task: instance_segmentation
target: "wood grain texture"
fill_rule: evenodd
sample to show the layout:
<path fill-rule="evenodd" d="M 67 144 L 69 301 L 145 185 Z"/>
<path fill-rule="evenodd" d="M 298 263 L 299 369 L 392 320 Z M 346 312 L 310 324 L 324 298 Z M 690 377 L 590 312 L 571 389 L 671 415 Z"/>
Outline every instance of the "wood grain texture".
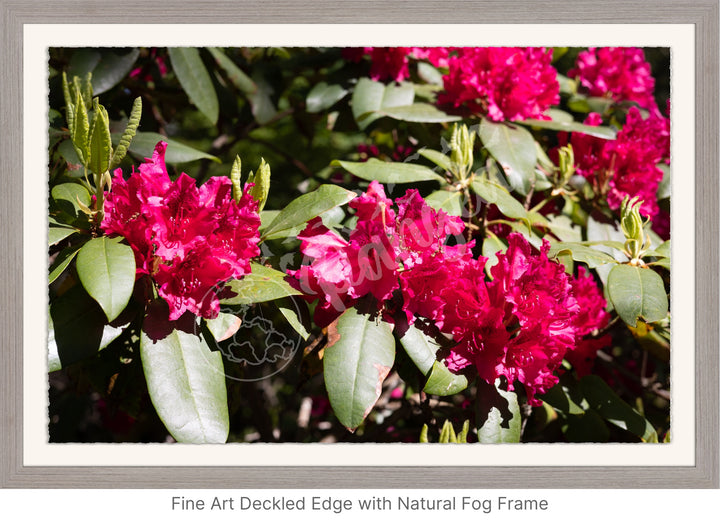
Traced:
<path fill-rule="evenodd" d="M 0 187 L 16 187 L 17 176 L 22 172 L 22 129 L 14 123 L 22 121 L 22 27 L 23 23 L 127 23 L 129 13 L 141 13 L 132 23 L 358 23 L 355 13 L 362 13 L 364 23 L 540 23 L 558 23 L 558 8 L 567 23 L 691 23 L 696 28 L 696 77 L 696 349 L 696 465 L 692 467 L 382 467 L 224 467 L 24 467 L 22 460 L 22 280 L 23 270 L 22 202 L 13 191 L 0 191 L 0 221 L 2 228 L 0 259 L 0 307 L 3 313 L 0 330 L 0 487 L 33 488 L 366 488 L 429 488 L 433 487 L 496 488 L 719 488 L 718 463 L 718 378 L 720 374 L 718 355 L 719 236 L 718 149 L 718 0 L 661 1 L 653 2 L 606 0 L 602 2 L 581 0 L 570 2 L 542 1 L 397 1 L 389 5 L 386 1 L 342 2 L 319 0 L 311 3 L 274 0 L 261 3 L 198 0 L 152 3 L 129 1 L 119 3 L 84 1 L 41 2 L 37 0 L 0 0 L 3 75 L 0 79 L 0 124 L 4 132 L 0 145 Z M 82 21 L 73 13 L 83 12 Z"/>

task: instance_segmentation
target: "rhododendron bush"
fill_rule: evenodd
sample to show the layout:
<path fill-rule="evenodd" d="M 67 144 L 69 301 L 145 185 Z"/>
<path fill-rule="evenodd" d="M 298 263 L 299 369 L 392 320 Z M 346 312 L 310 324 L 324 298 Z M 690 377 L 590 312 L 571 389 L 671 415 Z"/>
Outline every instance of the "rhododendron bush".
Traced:
<path fill-rule="evenodd" d="M 408 47 L 387 48 L 222 48 L 51 49 L 49 84 L 49 437 L 52 442 L 451 442 L 474 443 L 551 442 L 661 442 L 670 440 L 670 133 L 669 50 L 660 48 Z"/>

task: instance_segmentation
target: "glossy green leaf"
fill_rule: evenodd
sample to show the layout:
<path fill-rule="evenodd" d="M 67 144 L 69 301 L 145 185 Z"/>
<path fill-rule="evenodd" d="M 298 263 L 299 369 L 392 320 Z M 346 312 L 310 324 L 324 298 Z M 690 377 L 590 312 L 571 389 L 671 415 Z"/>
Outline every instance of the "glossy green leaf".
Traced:
<path fill-rule="evenodd" d="M 338 84 L 329 85 L 323 81 L 314 86 L 312 90 L 308 94 L 306 98 L 306 108 L 309 113 L 317 113 L 325 110 L 331 107 L 347 95 L 348 91 Z"/>
<path fill-rule="evenodd" d="M 307 328 L 303 323 L 295 309 L 279 306 L 279 310 L 295 331 L 301 336 L 303 340 L 307 340 L 310 335 L 310 333 Z"/>
<path fill-rule="evenodd" d="M 107 324 L 105 315 L 98 305 L 85 291 L 81 286 L 75 286 L 53 301 L 50 306 L 48 320 L 48 363 L 49 373 L 69 365 L 94 356 L 118 337 L 129 324 L 129 320 L 115 323 L 111 325 Z"/>
<path fill-rule="evenodd" d="M 507 249 L 507 245 L 498 237 L 492 234 L 491 234 L 483 240 L 482 249 L 482 255 L 488 259 L 485 266 L 487 271 L 498 263 L 497 252 L 503 252 Z"/>
<path fill-rule="evenodd" d="M 636 326 L 638 317 L 647 322 L 661 321 L 668 315 L 668 300 L 662 278 L 652 270 L 628 265 L 616 265 L 609 273 L 607 285 L 608 293 L 617 313 L 628 326 Z"/>
<path fill-rule="evenodd" d="M 616 137 L 616 132 L 613 128 L 602 126 L 592 126 L 573 121 L 561 120 L 545 120 L 528 119 L 515 122 L 515 124 L 520 124 L 543 129 L 571 132 L 576 132 L 608 140 L 614 140 Z"/>
<path fill-rule="evenodd" d="M 399 85 L 391 84 L 387 85 L 362 77 L 358 82 L 352 96 L 351 103 L 353 115 L 361 130 L 382 116 L 376 112 L 393 107 L 412 105 L 414 98 L 414 90 L 412 84 L 403 84 Z"/>
<path fill-rule="evenodd" d="M 58 253 L 53 263 L 49 269 L 48 283 L 51 284 L 60 276 L 69 265 L 82 247 L 82 245 L 78 246 L 69 246 Z"/>
<path fill-rule="evenodd" d="M 441 396 L 447 396 L 456 394 L 466 389 L 468 385 L 468 380 L 464 375 L 452 373 L 443 362 L 436 361 L 433 365 L 424 387 L 423 391 L 429 394 Z"/>
<path fill-rule="evenodd" d="M 646 442 L 658 443 L 657 433 L 651 423 L 620 398 L 600 377 L 593 375 L 587 375 L 580 380 L 580 386 L 589 406 L 606 420 L 636 435 Z"/>
<path fill-rule="evenodd" d="M 415 103 L 410 105 L 380 108 L 377 112 L 378 115 L 390 117 L 397 120 L 421 123 L 438 123 L 460 121 L 461 117 L 447 114 L 431 104 L 423 103 Z"/>
<path fill-rule="evenodd" d="M 170 47 L 168 51 L 172 67 L 181 85 L 193 104 L 215 125 L 219 115 L 219 105 L 216 92 L 209 74 L 202 60 L 198 49 L 189 47 Z"/>
<path fill-rule="evenodd" d="M 176 441 L 183 443 L 225 443 L 229 433 L 229 418 L 223 361 L 221 352 L 211 352 L 206 343 L 199 335 L 175 329 L 155 341 L 150 335 L 156 330 L 146 316 L 140 342 L 140 355 L 151 401 L 164 425 Z"/>
<path fill-rule="evenodd" d="M 56 244 L 76 232 L 76 230 L 68 228 L 60 227 L 50 227 L 48 230 L 48 247 Z"/>
<path fill-rule="evenodd" d="M 168 144 L 165 157 L 166 164 L 176 164 L 194 161 L 206 158 L 215 162 L 220 163 L 220 159 L 214 156 L 193 148 L 182 143 L 171 139 L 154 132 L 137 132 L 128 149 L 132 153 L 138 156 L 146 158 L 151 158 L 154 150 L 157 143 L 162 141 Z M 112 134 L 113 143 L 119 143 L 122 137 L 122 134 Z"/>
<path fill-rule="evenodd" d="M 463 193 L 456 191 L 438 190 L 428 195 L 425 199 L 426 203 L 437 210 L 442 210 L 450 215 L 457 216 L 462 216 L 464 209 L 464 197 Z"/>
<path fill-rule="evenodd" d="M 481 178 L 476 178 L 470 185 L 471 189 L 486 202 L 496 205 L 499 210 L 506 216 L 511 218 L 528 221 L 528 215 L 523 205 L 509 193 L 507 189 L 497 183 Z"/>
<path fill-rule="evenodd" d="M 98 237 L 91 240 L 83 246 L 77 256 L 77 271 L 81 282 L 86 291 L 97 301 L 106 314 L 109 321 L 113 321 L 123 310 L 127 305 L 133 291 L 136 270 L 135 259 L 132 248 L 120 242 L 121 238 Z"/>
<path fill-rule="evenodd" d="M 289 203 L 262 232 L 262 239 L 267 238 L 276 233 L 284 231 L 303 224 L 335 207 L 345 204 L 356 197 L 355 193 L 335 185 L 322 185 L 316 190 L 301 196 Z"/>
<path fill-rule="evenodd" d="M 513 190 L 517 191 L 523 195 L 527 194 L 535 177 L 535 166 L 537 158 L 537 154 L 534 140 L 532 136 L 525 128 L 501 123 L 495 123 L 483 118 L 479 127 L 478 134 L 481 141 L 492 157 L 496 159 L 501 166 Z"/>
<path fill-rule="evenodd" d="M 232 83 L 242 92 L 247 95 L 257 92 L 257 86 L 253 80 L 227 56 L 223 50 L 214 47 L 207 48 L 217 63 L 225 72 Z"/>
<path fill-rule="evenodd" d="M 121 53 L 116 50 L 103 50 L 100 60 L 92 69 L 92 91 L 95 96 L 102 94 L 114 87 L 124 79 L 132 69 L 140 54 L 140 50 L 136 48 L 129 51 Z"/>
<path fill-rule="evenodd" d="M 417 152 L 422 156 L 426 158 L 431 161 L 444 170 L 448 172 L 453 172 L 453 165 L 452 161 L 449 156 L 439 151 L 426 148 L 422 148 Z"/>
<path fill-rule="evenodd" d="M 478 378 L 477 385 L 478 411 L 477 430 L 479 443 L 520 443 L 521 431 L 521 416 L 516 393 L 499 388 L 499 379 L 496 385 L 491 385 Z"/>
<path fill-rule="evenodd" d="M 397 162 L 385 162 L 371 157 L 367 162 L 354 162 L 334 160 L 331 164 L 332 166 L 341 167 L 356 176 L 369 181 L 377 181 L 381 183 L 386 183 L 403 184 L 408 183 L 435 180 L 433 181 L 445 182 L 444 178 L 428 167 L 416 164 Z"/>
<path fill-rule="evenodd" d="M 323 359 L 324 377 L 330 403 L 336 416 L 345 427 L 352 431 L 362 423 L 374 406 L 382 391 L 382 385 L 394 362 L 395 350 L 391 325 L 378 319 L 370 319 L 368 315 L 359 313 L 353 308 L 349 308 L 338 318 L 336 328 L 339 339 L 325 349 Z"/>
<path fill-rule="evenodd" d="M 91 197 L 89 192 L 83 185 L 75 183 L 63 183 L 53 187 L 51 191 L 51 195 L 59 208 L 63 212 L 74 218 L 77 218 L 83 215 L 82 206 L 89 208 L 91 204 Z"/>
<path fill-rule="evenodd" d="M 560 257 L 564 255 L 570 255 L 573 260 L 585 263 L 591 268 L 595 268 L 602 265 L 615 262 L 614 258 L 603 252 L 580 243 L 572 242 L 557 242 L 551 244 L 548 256 L 552 258 L 556 257 Z"/>
<path fill-rule="evenodd" d="M 233 280 L 228 283 L 231 292 L 235 295 L 221 299 L 221 304 L 232 305 L 250 304 L 269 301 L 292 295 L 298 295 L 302 293 L 290 285 L 286 280 L 287 274 L 256 263 L 251 263 L 251 273 L 240 279 Z"/>

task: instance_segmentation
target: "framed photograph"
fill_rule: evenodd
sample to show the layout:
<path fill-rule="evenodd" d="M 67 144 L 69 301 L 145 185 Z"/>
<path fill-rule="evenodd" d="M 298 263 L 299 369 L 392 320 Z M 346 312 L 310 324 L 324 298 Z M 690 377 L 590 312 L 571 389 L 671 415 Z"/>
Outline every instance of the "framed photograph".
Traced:
<path fill-rule="evenodd" d="M 3 230 L 2 429 L 2 487 L 131 488 L 428 488 L 432 487 L 519 488 L 552 488 L 718 488 L 718 86 L 718 2 L 698 0 L 689 4 L 549 3 L 541 10 L 532 2 L 437 5 L 423 1 L 375 12 L 366 3 L 264 4 L 262 9 L 221 1 L 202 11 L 181 1 L 155 7 L 71 2 L 45 7 L 3 3 L 3 86 L 1 162 Z"/>

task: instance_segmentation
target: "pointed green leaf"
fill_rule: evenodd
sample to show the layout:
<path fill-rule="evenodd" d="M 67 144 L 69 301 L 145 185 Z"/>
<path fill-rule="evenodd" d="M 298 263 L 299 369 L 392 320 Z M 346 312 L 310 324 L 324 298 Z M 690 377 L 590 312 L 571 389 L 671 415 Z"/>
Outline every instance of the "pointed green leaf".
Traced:
<path fill-rule="evenodd" d="M 134 102 L 129 119 L 124 132 L 120 138 L 116 149 L 110 162 L 109 169 L 112 170 L 119 166 L 126 155 L 131 142 L 135 135 L 141 119 L 142 111 L 142 101 L 141 97 L 137 97 Z"/>
<path fill-rule="evenodd" d="M 580 382 L 580 387 L 590 407 L 606 420 L 638 436 L 645 442 L 658 443 L 657 433 L 652 424 L 618 396 L 600 377 L 593 375 L 583 376 Z"/>
<path fill-rule="evenodd" d="M 232 83 L 242 92 L 246 95 L 256 93 L 258 88 L 254 81 L 227 56 L 223 50 L 215 47 L 207 47 L 216 62 L 225 72 Z"/>
<path fill-rule="evenodd" d="M 422 148 L 417 152 L 422 156 L 426 158 L 431 161 L 444 170 L 448 172 L 454 172 L 453 163 L 449 156 L 439 151 L 426 148 Z"/>
<path fill-rule="evenodd" d="M 348 91 L 337 84 L 329 85 L 323 81 L 314 86 L 312 90 L 308 94 L 306 98 L 306 108 L 309 113 L 316 113 L 328 109 L 347 95 Z"/>
<path fill-rule="evenodd" d="M 98 302 L 105 313 L 109 321 L 113 321 L 123 310 L 128 303 L 134 287 L 136 267 L 132 248 L 120 242 L 121 238 L 112 239 L 105 237 L 99 237 L 91 240 L 79 251 L 77 258 L 77 267 L 78 275 L 83 286 L 91 296 Z"/>
<path fill-rule="evenodd" d="M 94 356 L 113 341 L 129 326 L 129 322 L 107 324 L 105 315 L 98 305 L 85 291 L 81 286 L 75 286 L 50 304 L 48 320 L 48 364 L 49 372 L 55 371 L 69 365 Z"/>
<path fill-rule="evenodd" d="M 378 319 L 370 319 L 367 314 L 361 314 L 352 308 L 345 311 L 338 319 L 336 327 L 339 338 L 335 343 L 325 349 L 323 358 L 325 382 L 330 402 L 336 416 L 343 425 L 352 431 L 358 427 L 371 411 L 382 391 L 382 385 L 394 362 L 395 351 L 391 325 Z"/>
<path fill-rule="evenodd" d="M 262 239 L 268 238 L 275 233 L 284 231 L 305 223 L 335 207 L 345 204 L 356 197 L 355 193 L 338 186 L 326 184 L 321 186 L 316 190 L 301 196 L 289 203 L 262 232 Z"/>
<path fill-rule="evenodd" d="M 216 92 L 209 74 L 201 58 L 198 48 L 182 47 L 170 48 L 168 50 L 172 67 L 181 85 L 193 104 L 215 125 L 219 115 L 219 105 Z"/>
<path fill-rule="evenodd" d="M 463 193 L 457 191 L 437 190 L 429 195 L 425 200 L 428 205 L 438 210 L 442 210 L 450 215 L 457 216 L 462 216 L 464 209 L 464 197 Z"/>
<path fill-rule="evenodd" d="M 384 107 L 377 111 L 378 115 L 390 117 L 402 121 L 422 123 L 438 123 L 460 121 L 461 117 L 447 114 L 431 104 L 423 103 L 416 103 L 409 105 L 390 107 Z"/>
<path fill-rule="evenodd" d="M 140 54 L 140 49 L 134 48 L 129 51 L 121 53 L 117 50 L 113 49 L 109 50 L 103 50 L 100 60 L 92 69 L 92 92 L 96 96 L 106 92 L 121 82 L 131 71 Z"/>
<path fill-rule="evenodd" d="M 506 216 L 511 218 L 528 221 L 528 214 L 522 204 L 510 194 L 506 188 L 492 181 L 482 178 L 477 178 L 472 181 L 470 186 L 475 193 L 488 203 L 495 204 L 500 211 Z"/>
<path fill-rule="evenodd" d="M 607 288 L 608 293 L 617 313 L 628 326 L 636 326 L 638 317 L 647 322 L 661 321 L 668 315 L 668 301 L 667 296 L 662 278 L 652 270 L 623 264 L 613 267 L 608 276 Z"/>
<path fill-rule="evenodd" d="M 83 214 L 81 206 L 89 207 L 91 204 L 91 196 L 87 189 L 82 185 L 74 183 L 65 183 L 53 187 L 51 191 L 51 195 L 60 209 L 72 217 L 76 218 Z"/>
<path fill-rule="evenodd" d="M 492 157 L 496 159 L 503 169 L 512 189 L 526 196 L 536 175 L 534 170 L 537 158 L 537 154 L 534 140 L 531 134 L 524 128 L 503 123 L 495 123 L 483 118 L 478 131 L 478 134 L 482 143 Z"/>
<path fill-rule="evenodd" d="M 78 246 L 69 246 L 58 253 L 53 263 L 49 269 L 48 283 L 51 284 L 60 276 L 73 260 L 83 245 Z"/>
<path fill-rule="evenodd" d="M 130 152 L 140 157 L 147 158 L 151 158 L 155 147 L 157 143 L 162 141 L 168 144 L 165 157 L 166 164 L 177 164 L 195 161 L 206 158 L 214 162 L 221 163 L 221 159 L 154 132 L 137 132 L 128 148 Z M 120 134 L 112 134 L 113 143 L 119 143 L 122 137 Z"/>
<path fill-rule="evenodd" d="M 463 375 L 459 374 L 455 374 L 449 370 L 445 364 L 437 360 L 433 365 L 424 387 L 423 391 L 429 394 L 441 396 L 447 396 L 456 394 L 466 389 L 468 385 L 468 379 Z"/>
<path fill-rule="evenodd" d="M 517 396 L 514 392 L 504 390 L 498 386 L 499 380 L 496 385 L 491 385 L 480 379 L 478 379 L 478 421 L 480 425 L 478 429 L 478 442 L 483 443 L 520 443 L 521 431 L 521 418 Z"/>
<path fill-rule="evenodd" d="M 585 263 L 591 268 L 595 268 L 602 265 L 616 262 L 614 258 L 604 252 L 595 249 L 580 243 L 572 242 L 557 242 L 551 244 L 548 256 L 552 258 L 556 257 L 560 257 L 564 255 L 570 255 L 573 260 Z"/>
<path fill-rule="evenodd" d="M 397 162 L 385 162 L 371 157 L 367 162 L 354 162 L 334 160 L 331 164 L 333 166 L 342 167 L 352 174 L 365 180 L 371 181 L 375 180 L 381 183 L 388 183 L 401 184 L 434 180 L 434 181 L 445 182 L 444 178 L 428 167 L 416 164 Z"/>
<path fill-rule="evenodd" d="M 151 400 L 160 418 L 172 436 L 180 443 L 225 443 L 229 433 L 229 418 L 223 361 L 221 352 L 211 352 L 204 340 L 198 335 L 175 329 L 160 339 L 154 340 L 149 334 L 155 330 L 149 325 L 151 317 L 146 317 L 140 341 L 140 354 Z"/>
<path fill-rule="evenodd" d="M 48 247 L 56 244 L 76 232 L 76 230 L 68 228 L 60 227 L 50 227 L 48 230 Z"/>
<path fill-rule="evenodd" d="M 351 101 L 353 115 L 360 129 L 364 129 L 371 123 L 382 116 L 378 111 L 400 106 L 406 106 L 412 104 L 414 99 L 414 87 L 410 84 L 403 84 L 399 85 L 391 84 L 387 85 L 365 78 L 361 78 L 356 85 Z"/>
<path fill-rule="evenodd" d="M 234 305 L 249 304 L 269 301 L 292 295 L 300 295 L 301 292 L 292 287 L 286 280 L 286 274 L 256 263 L 251 263 L 252 272 L 241 279 L 232 280 L 227 284 L 235 295 L 221 299 L 221 304 L 228 305 Z"/>
<path fill-rule="evenodd" d="M 570 115 L 570 121 L 564 120 L 558 120 L 554 118 L 551 120 L 544 120 L 528 119 L 521 121 L 517 121 L 514 123 L 544 129 L 571 132 L 576 132 L 608 140 L 614 140 L 616 137 L 616 132 L 613 128 L 602 126 L 592 126 L 573 121 Z"/>

